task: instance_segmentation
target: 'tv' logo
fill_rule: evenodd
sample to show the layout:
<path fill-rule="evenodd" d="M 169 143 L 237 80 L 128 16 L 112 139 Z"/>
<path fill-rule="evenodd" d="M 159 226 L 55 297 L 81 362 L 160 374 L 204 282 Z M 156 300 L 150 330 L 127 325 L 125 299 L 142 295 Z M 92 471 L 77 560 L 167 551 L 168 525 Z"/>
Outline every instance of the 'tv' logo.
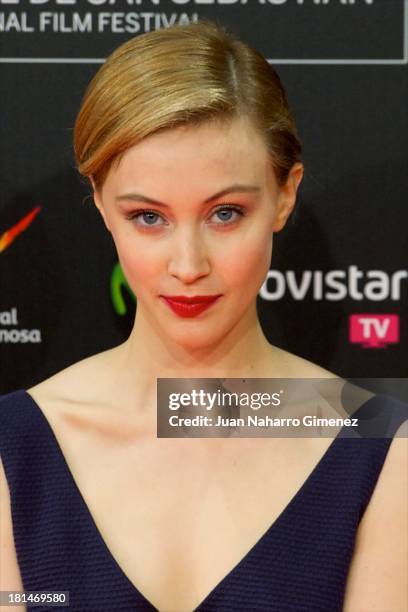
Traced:
<path fill-rule="evenodd" d="M 384 348 L 390 343 L 399 343 L 399 316 L 395 314 L 352 314 L 349 320 L 349 339 L 351 343 L 361 343 L 363 348 Z"/>

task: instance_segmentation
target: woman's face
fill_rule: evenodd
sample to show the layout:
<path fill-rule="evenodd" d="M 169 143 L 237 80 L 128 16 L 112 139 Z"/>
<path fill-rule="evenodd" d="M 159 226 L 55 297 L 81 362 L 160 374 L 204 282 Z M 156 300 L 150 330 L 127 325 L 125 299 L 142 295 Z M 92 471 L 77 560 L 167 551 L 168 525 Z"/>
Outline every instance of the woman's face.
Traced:
<path fill-rule="evenodd" d="M 301 179 L 302 167 L 298 163 L 293 169 L 285 186 L 279 188 L 264 141 L 244 119 L 235 119 L 230 122 L 205 123 L 200 126 L 184 126 L 154 134 L 128 150 L 123 156 L 118 166 L 111 169 L 100 191 L 94 193 L 94 199 L 114 240 L 123 271 L 137 299 L 138 313 L 159 333 L 186 347 L 210 346 L 237 328 L 243 334 L 246 324 L 252 325 L 256 316 L 256 297 L 269 269 L 272 249 L 272 233 L 282 228 L 294 205 L 297 187 Z M 163 296 L 220 296 L 203 311 L 179 308 Z"/>

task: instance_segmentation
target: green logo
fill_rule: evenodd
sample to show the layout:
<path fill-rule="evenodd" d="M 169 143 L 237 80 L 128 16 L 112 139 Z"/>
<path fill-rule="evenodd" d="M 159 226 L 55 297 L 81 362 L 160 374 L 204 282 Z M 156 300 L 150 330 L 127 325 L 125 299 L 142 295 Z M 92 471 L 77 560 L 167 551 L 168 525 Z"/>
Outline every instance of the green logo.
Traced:
<path fill-rule="evenodd" d="M 124 297 L 125 290 L 130 295 L 134 302 L 136 302 L 136 297 L 130 287 L 119 262 L 114 267 L 111 276 L 110 288 L 111 292 L 111 297 L 115 313 L 121 316 L 125 315 L 127 311 L 127 306 Z"/>

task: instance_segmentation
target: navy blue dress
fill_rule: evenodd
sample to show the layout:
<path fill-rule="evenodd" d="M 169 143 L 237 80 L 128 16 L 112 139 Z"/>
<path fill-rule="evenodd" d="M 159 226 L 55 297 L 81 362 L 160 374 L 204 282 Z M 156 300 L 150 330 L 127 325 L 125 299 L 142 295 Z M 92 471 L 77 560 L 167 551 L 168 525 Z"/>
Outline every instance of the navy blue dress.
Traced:
<path fill-rule="evenodd" d="M 277 612 L 334 612 L 342 610 L 346 582 L 353 551 L 357 527 L 374 490 L 394 433 L 407 417 L 405 405 L 386 396 L 374 396 L 359 409 L 360 416 L 364 410 L 377 411 L 388 419 L 390 437 L 349 439 L 338 434 L 302 486 L 274 522 L 241 560 L 213 589 L 197 607 L 196 612 L 272 611 Z M 53 431 L 43 412 L 26 391 L 20 390 L 0 396 L 0 451 L 10 491 L 15 545 L 25 591 L 69 591 L 70 603 L 69 612 L 111 612 L 152 611 L 156 609 L 129 580 L 111 554 L 100 534 L 68 467 Z M 44 612 L 51 607 L 32 608 Z"/>

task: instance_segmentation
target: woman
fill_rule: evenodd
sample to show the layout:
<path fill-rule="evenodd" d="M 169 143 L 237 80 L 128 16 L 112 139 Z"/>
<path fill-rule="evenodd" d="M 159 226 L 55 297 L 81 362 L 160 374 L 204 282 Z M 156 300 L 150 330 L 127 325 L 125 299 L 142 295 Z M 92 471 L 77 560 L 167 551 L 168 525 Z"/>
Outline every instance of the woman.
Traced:
<path fill-rule="evenodd" d="M 94 200 L 115 243 L 123 271 L 138 300 L 133 330 L 124 344 L 81 361 L 26 391 L 20 390 L 1 397 L 2 453 L 2 589 L 70 591 L 70 608 L 82 612 L 93 610 L 220 610 L 401 611 L 407 608 L 404 568 L 406 522 L 401 483 L 406 484 L 405 440 L 335 440 L 324 438 L 182 438 L 156 438 L 156 378 L 334 378 L 330 372 L 267 343 L 258 319 L 255 298 L 270 266 L 273 233 L 282 230 L 293 208 L 302 176 L 301 149 L 284 90 L 275 72 L 261 55 L 209 21 L 141 35 L 118 48 L 96 74 L 87 90 L 75 125 L 74 144 L 79 172 L 90 179 Z"/>

